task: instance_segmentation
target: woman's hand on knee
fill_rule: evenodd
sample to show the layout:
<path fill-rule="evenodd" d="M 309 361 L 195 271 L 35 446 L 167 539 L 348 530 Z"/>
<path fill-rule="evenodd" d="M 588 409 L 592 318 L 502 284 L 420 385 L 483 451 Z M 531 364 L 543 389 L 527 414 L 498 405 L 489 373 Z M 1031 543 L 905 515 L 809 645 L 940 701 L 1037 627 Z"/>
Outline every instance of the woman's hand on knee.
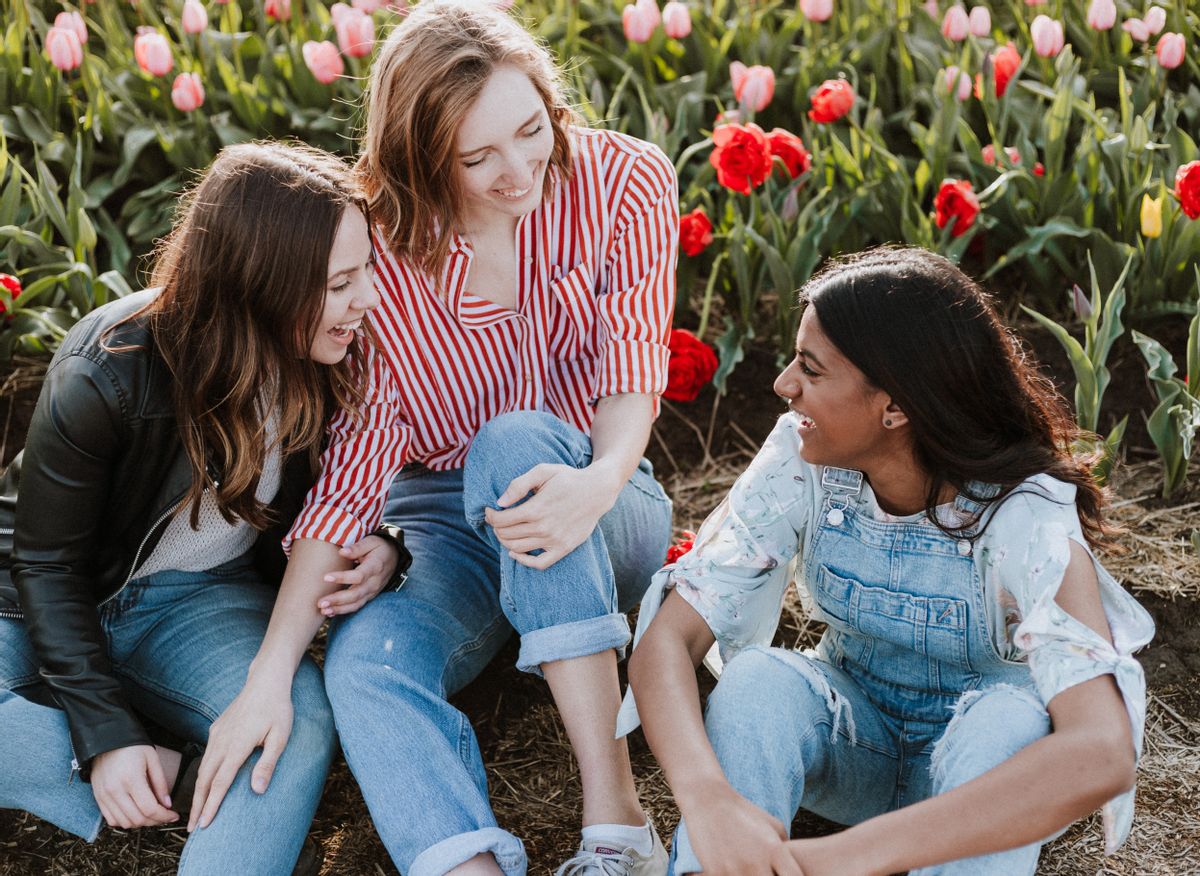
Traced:
<path fill-rule="evenodd" d="M 591 536 L 601 518 L 612 506 L 616 494 L 597 482 L 588 470 L 560 464 L 540 464 L 512 481 L 496 502 L 506 510 L 485 509 L 485 517 L 501 544 L 516 562 L 533 569 L 546 569 L 578 547 Z M 542 551 L 536 557 L 532 551 Z"/>
<path fill-rule="evenodd" d="M 801 872 L 798 865 L 790 866 L 785 855 L 788 829 L 781 821 L 737 793 L 732 787 L 726 785 L 707 797 L 706 805 L 694 812 L 685 813 L 688 836 L 705 876 L 798 876 Z"/>
<path fill-rule="evenodd" d="M 375 536 L 367 536 L 356 543 L 340 549 L 339 555 L 355 563 L 355 568 L 329 573 L 324 576 L 325 583 L 338 584 L 342 589 L 320 598 L 317 604 L 318 611 L 327 617 L 352 613 L 360 609 L 386 587 L 395 572 L 399 557 L 396 548 L 385 539 Z"/>
<path fill-rule="evenodd" d="M 215 817 L 221 804 L 243 765 L 257 748 L 262 748 L 262 753 L 251 775 L 251 787 L 258 794 L 266 793 L 276 765 L 286 746 L 291 730 L 293 715 L 289 684 L 253 688 L 249 682 L 211 727 L 207 745 L 198 773 L 188 830 L 207 827 Z"/>
<path fill-rule="evenodd" d="M 151 745 L 135 745 L 115 749 L 101 754 L 93 759 L 91 779 L 92 791 L 102 815 L 110 826 L 126 829 L 161 825 L 176 821 L 180 816 L 170 808 L 169 788 L 157 751 Z"/>

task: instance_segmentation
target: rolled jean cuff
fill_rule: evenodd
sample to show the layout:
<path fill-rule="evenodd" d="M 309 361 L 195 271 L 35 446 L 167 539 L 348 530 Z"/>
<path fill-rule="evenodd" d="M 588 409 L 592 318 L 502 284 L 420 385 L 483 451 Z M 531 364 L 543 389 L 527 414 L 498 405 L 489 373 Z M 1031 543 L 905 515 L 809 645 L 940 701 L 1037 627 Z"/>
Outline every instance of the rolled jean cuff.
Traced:
<path fill-rule="evenodd" d="M 669 861 L 668 876 L 686 876 L 686 874 L 697 874 L 702 872 L 701 866 L 690 844 L 685 825 L 682 820 L 676 830 L 672 843 L 672 849 Z"/>
<path fill-rule="evenodd" d="M 592 655 L 611 649 L 616 649 L 618 660 L 625 656 L 625 648 L 631 637 L 627 616 L 618 612 L 597 617 L 564 623 L 527 632 L 522 635 L 517 664 L 518 670 L 539 676 L 543 674 L 539 666 L 544 663 Z"/>
<path fill-rule="evenodd" d="M 522 842 L 510 833 L 497 827 L 487 827 L 447 838 L 426 849 L 417 856 L 408 871 L 408 876 L 440 876 L 481 854 L 490 853 L 506 876 L 527 876 L 527 858 Z"/>

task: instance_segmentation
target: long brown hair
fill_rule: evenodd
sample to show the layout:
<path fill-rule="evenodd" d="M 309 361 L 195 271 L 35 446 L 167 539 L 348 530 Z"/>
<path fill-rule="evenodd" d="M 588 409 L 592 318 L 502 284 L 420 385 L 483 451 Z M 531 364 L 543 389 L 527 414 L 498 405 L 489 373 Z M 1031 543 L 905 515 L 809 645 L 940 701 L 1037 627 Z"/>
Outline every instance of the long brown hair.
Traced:
<path fill-rule="evenodd" d="M 374 220 L 382 227 L 397 255 L 423 268 L 437 283 L 448 254 L 451 235 L 462 210 L 463 197 L 458 182 L 456 139 L 459 126 L 496 67 L 510 64 L 527 75 L 547 108 L 554 140 L 549 164 L 564 177 L 570 176 L 572 155 L 569 128 L 580 121 L 565 100 L 558 71 L 548 50 L 509 16 L 486 3 L 457 0 L 424 0 L 394 29 L 375 59 L 365 97 L 366 127 L 357 168 Z M 552 174 L 546 173 L 543 194 L 549 196 Z"/>
<path fill-rule="evenodd" d="M 200 499 L 206 489 L 212 490 L 225 520 L 241 519 L 262 530 L 270 523 L 268 509 L 255 496 L 266 453 L 266 420 L 269 411 L 277 414 L 277 439 L 284 455 L 304 452 L 315 469 L 325 424 L 334 407 L 357 413 L 365 396 L 364 348 L 359 337 L 352 342 L 347 357 L 334 366 L 317 364 L 308 355 L 324 310 L 329 254 L 345 209 L 365 209 L 347 166 L 335 156 L 300 144 L 263 142 L 230 146 L 223 149 L 183 201 L 173 231 L 157 246 L 151 280 L 162 291 L 145 310 L 155 349 L 172 373 L 174 402 L 182 443 L 193 472 L 191 487 L 181 506 L 191 505 L 191 524 L 197 526 Z M 218 484 L 210 474 L 209 462 L 221 476 Z"/>
<path fill-rule="evenodd" d="M 1093 547 L 1107 547 L 1118 530 L 1103 519 L 1107 496 L 1091 475 L 1097 456 L 1077 451 L 1082 433 L 1054 385 L 1038 371 L 1019 339 L 1001 323 L 986 291 L 945 258 L 918 248 L 883 247 L 832 261 L 800 291 L 801 301 L 815 307 L 823 332 L 873 385 L 888 393 L 909 418 L 918 461 L 931 477 L 924 510 L 936 522 L 935 508 L 946 484 L 984 505 L 1000 503 L 1032 475 L 1044 473 L 1077 487 L 1076 503 L 1084 536 Z"/>

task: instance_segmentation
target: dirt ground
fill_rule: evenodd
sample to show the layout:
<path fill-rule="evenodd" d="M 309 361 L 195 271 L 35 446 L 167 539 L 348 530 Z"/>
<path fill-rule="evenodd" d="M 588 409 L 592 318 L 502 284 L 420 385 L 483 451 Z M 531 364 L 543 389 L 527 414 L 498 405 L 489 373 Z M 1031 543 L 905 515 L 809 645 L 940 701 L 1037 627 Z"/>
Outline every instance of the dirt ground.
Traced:
<path fill-rule="evenodd" d="M 1200 472 L 1193 471 L 1188 490 L 1166 502 L 1157 497 L 1156 470 L 1142 424 L 1132 417 L 1126 464 L 1115 484 L 1115 515 L 1129 528 L 1127 557 L 1106 561 L 1155 616 L 1159 635 L 1140 656 L 1150 688 L 1147 740 L 1139 778 L 1138 811 L 1130 840 L 1116 856 L 1103 858 L 1097 816 L 1080 823 L 1044 850 L 1038 873 L 1059 876 L 1120 876 L 1200 873 L 1200 556 L 1188 541 L 1200 517 Z M 534 873 L 549 873 L 576 845 L 580 796 L 568 743 L 543 683 L 515 671 L 513 644 L 456 701 L 477 728 L 499 823 L 524 839 Z M 693 530 L 729 487 L 783 409 L 769 390 L 776 368 L 773 354 L 752 349 L 733 383 L 744 388 L 717 401 L 711 388 L 690 406 L 665 405 L 648 452 L 676 504 L 676 526 Z M 91 847 L 23 813 L 0 810 L 0 876 L 75 876 L 79 874 L 172 874 L 185 836 L 179 829 L 108 831 Z M 396 873 L 376 834 L 351 775 L 339 757 L 332 772 L 312 831 L 325 853 L 324 875 L 377 876 Z M 677 818 L 670 793 L 639 731 L 629 741 L 641 797 L 665 837 Z M 1115 411 L 1136 410 L 1148 395 L 1139 361 L 1128 350 L 1117 350 L 1113 386 L 1129 395 L 1112 404 Z M 0 424 L 7 424 L 1 455 L 7 461 L 19 444 L 32 392 L 28 386 L 0 395 Z M 813 641 L 818 632 L 791 601 L 777 643 L 791 646 Z M 836 826 L 802 814 L 792 828 L 798 837 L 833 830 Z M 1056 374 L 1065 366 L 1053 345 L 1035 338 L 1034 345 Z"/>

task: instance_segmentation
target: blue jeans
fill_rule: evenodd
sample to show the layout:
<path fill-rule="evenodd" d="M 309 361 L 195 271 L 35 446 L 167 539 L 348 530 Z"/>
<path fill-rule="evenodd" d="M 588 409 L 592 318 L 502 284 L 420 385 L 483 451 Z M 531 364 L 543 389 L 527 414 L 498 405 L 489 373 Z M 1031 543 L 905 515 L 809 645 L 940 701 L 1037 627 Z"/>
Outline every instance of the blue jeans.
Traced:
<path fill-rule="evenodd" d="M 108 641 L 113 670 L 137 710 L 180 737 L 200 743 L 206 742 L 210 726 L 240 691 L 265 633 L 276 590 L 263 584 L 245 556 L 204 573 L 164 572 L 134 580 L 101 610 L 101 622 Z M 319 668 L 307 656 L 300 664 L 292 686 L 294 721 L 288 744 L 265 794 L 259 795 L 249 787 L 257 752 L 240 770 L 211 825 L 190 834 L 178 866 L 181 874 L 277 876 L 291 872 L 316 809 L 335 746 L 333 723 Z M 64 712 L 24 697 L 38 681 L 37 660 L 21 622 L 0 619 L 0 735 L 5 753 L 0 771 L 0 807 L 23 809 L 91 842 L 103 823 L 89 784 L 72 776 L 70 740 Z"/>
<path fill-rule="evenodd" d="M 1049 717 L 1036 696 L 1026 690 L 1005 684 L 964 694 L 950 721 L 924 724 L 900 720 L 877 707 L 849 674 L 807 655 L 783 649 L 751 648 L 739 653 L 725 668 L 707 705 L 705 728 L 728 781 L 741 795 L 789 825 L 800 807 L 841 824 L 853 824 L 952 789 L 985 773 L 1049 732 Z M 1041 842 L 1016 849 L 913 871 L 911 876 L 1033 876 Z M 672 874 L 703 872 L 681 822 L 672 845 Z"/>
<path fill-rule="evenodd" d="M 360 785 L 379 834 L 398 868 L 408 876 L 439 875 L 477 855 L 490 852 L 508 875 L 526 873 L 526 857 L 520 840 L 498 826 L 488 800 L 487 781 L 476 737 L 466 717 L 446 699 L 471 681 L 497 653 L 514 629 L 521 637 L 518 667 L 539 674 L 539 664 L 624 648 L 631 634 L 622 610 L 634 606 L 663 560 L 670 536 L 670 503 L 644 460 L 589 540 L 545 571 L 531 570 L 509 559 L 482 517 L 512 480 L 542 462 L 586 466 L 592 457 L 589 438 L 551 415 L 520 411 L 491 420 L 476 435 L 464 469 L 439 472 L 406 468 L 392 484 L 384 519 L 403 527 L 413 559 L 407 584 L 398 592 L 380 594 L 356 614 L 339 620 L 332 634 L 326 660 L 327 686 L 347 760 Z"/>

